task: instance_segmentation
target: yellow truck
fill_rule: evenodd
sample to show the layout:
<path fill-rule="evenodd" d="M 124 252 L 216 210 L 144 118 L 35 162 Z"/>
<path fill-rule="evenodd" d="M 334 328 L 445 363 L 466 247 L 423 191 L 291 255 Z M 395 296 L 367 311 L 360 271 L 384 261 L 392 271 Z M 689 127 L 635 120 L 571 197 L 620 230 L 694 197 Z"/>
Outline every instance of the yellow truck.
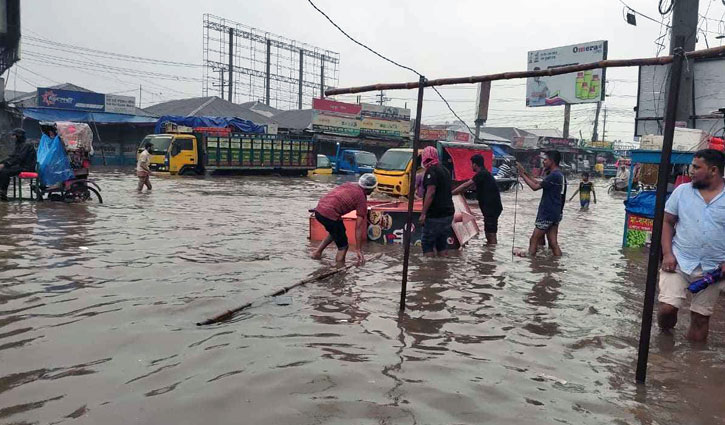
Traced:
<path fill-rule="evenodd" d="M 156 134 L 147 136 L 140 143 L 137 153 L 141 153 L 146 142 L 151 142 L 154 146 L 151 152 L 151 161 L 150 168 L 155 171 L 167 171 L 171 174 L 193 174 L 200 175 L 206 172 L 225 171 L 276 172 L 287 174 L 298 174 L 303 175 L 317 167 L 317 149 L 315 141 L 311 138 L 304 138 L 280 135 L 232 133 L 223 128 L 216 131 L 203 131 Z"/>
<path fill-rule="evenodd" d="M 378 191 L 394 196 L 408 196 L 410 184 L 409 179 L 410 171 L 412 164 L 411 158 L 413 150 L 404 148 L 394 148 L 386 151 L 378 161 L 374 170 L 374 174 L 378 181 Z"/>

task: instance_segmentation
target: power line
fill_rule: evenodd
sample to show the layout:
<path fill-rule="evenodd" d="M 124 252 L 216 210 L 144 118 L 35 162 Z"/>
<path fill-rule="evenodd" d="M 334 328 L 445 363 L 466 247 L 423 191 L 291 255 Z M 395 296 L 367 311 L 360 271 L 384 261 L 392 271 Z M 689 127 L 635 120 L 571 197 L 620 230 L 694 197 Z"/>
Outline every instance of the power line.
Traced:
<path fill-rule="evenodd" d="M 411 71 L 421 77 L 425 78 L 421 73 L 410 67 L 402 65 L 395 61 L 386 57 L 369 47 L 353 38 L 348 34 L 338 25 L 324 12 L 314 4 L 312 0 L 308 0 L 311 6 L 321 14 L 336 28 L 349 39 L 358 45 L 366 49 L 372 53 L 386 61 L 391 63 L 403 69 Z M 458 120 L 466 126 L 470 134 L 475 134 L 468 124 L 458 116 L 458 115 L 453 109 L 448 102 L 436 87 L 432 86 L 432 88 L 444 102 L 450 111 L 455 115 Z"/>

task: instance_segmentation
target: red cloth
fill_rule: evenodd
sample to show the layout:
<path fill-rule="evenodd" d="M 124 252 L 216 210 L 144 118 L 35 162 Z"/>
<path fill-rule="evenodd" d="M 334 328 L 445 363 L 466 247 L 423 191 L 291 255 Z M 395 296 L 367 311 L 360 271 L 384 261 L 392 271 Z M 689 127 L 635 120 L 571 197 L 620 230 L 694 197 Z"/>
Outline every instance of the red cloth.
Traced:
<path fill-rule="evenodd" d="M 463 148 L 445 147 L 446 151 L 450 156 L 452 160 L 454 169 L 453 177 L 454 181 L 463 181 L 471 179 L 475 174 L 473 171 L 471 164 L 471 157 L 476 154 L 478 154 L 484 157 L 484 165 L 487 170 L 491 171 L 492 153 L 489 151 L 480 151 Z"/>
<path fill-rule="evenodd" d="M 316 210 L 323 216 L 331 220 L 338 221 L 344 215 L 356 209 L 358 217 L 367 217 L 367 197 L 363 189 L 356 183 L 345 183 L 329 192 L 329 193 L 319 200 Z"/>
<path fill-rule="evenodd" d="M 437 165 L 439 161 L 438 153 L 435 147 L 429 146 L 424 148 L 421 156 L 422 161 L 422 165 L 427 168 Z"/>

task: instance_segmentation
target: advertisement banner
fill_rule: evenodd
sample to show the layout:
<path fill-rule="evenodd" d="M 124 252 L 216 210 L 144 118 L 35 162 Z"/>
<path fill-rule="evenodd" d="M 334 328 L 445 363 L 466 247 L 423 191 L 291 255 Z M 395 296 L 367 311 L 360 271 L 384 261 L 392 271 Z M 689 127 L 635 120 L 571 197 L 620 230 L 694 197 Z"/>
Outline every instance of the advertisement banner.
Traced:
<path fill-rule="evenodd" d="M 448 134 L 448 130 L 430 129 L 425 129 L 421 128 L 420 133 L 420 137 L 419 135 L 420 140 L 433 141 L 442 141 L 447 140 Z"/>
<path fill-rule="evenodd" d="M 604 100 L 605 86 L 605 75 L 603 69 L 596 69 L 576 73 L 572 73 L 548 77 L 527 78 L 526 107 L 551 106 L 569 104 L 590 103 Z M 601 61 L 607 59 L 607 41 L 594 41 L 585 43 L 560 47 L 551 49 L 532 51 L 528 52 L 527 71 L 542 70 Z"/>
<path fill-rule="evenodd" d="M 628 213 L 626 243 L 626 247 L 637 248 L 649 246 L 651 242 L 651 237 L 653 225 L 653 219 L 646 217 Z"/>
<path fill-rule="evenodd" d="M 37 88 L 37 102 L 38 106 L 43 107 L 91 111 L 101 112 L 104 111 L 105 103 L 104 95 L 99 93 L 84 92 L 45 88 Z"/>
<path fill-rule="evenodd" d="M 362 109 L 362 105 L 345 103 L 324 99 L 319 99 L 315 98 L 313 101 L 313 109 L 316 111 L 320 111 L 328 114 L 326 115 L 336 114 L 352 116 L 359 116 Z"/>
<path fill-rule="evenodd" d="M 313 110 L 313 114 L 312 125 L 313 131 L 349 136 L 359 136 L 360 130 L 361 120 L 354 116 L 349 117 L 329 115 L 317 110 Z"/>
<path fill-rule="evenodd" d="M 410 110 L 402 108 L 371 104 L 362 104 L 361 115 L 364 117 L 375 118 L 398 121 L 410 121 Z"/>
<path fill-rule="evenodd" d="M 122 96 L 110 94 L 105 94 L 105 112 L 124 114 L 134 115 L 136 113 L 135 104 L 135 97 L 131 96 Z"/>
<path fill-rule="evenodd" d="M 369 117 L 363 117 L 360 130 L 361 134 L 399 138 L 407 137 L 409 133 L 409 126 L 408 122 L 377 119 L 367 118 Z"/>
<path fill-rule="evenodd" d="M 555 147 L 553 148 L 562 147 L 576 147 L 578 143 L 578 139 L 572 138 L 562 138 L 544 137 L 541 141 L 541 147 Z"/>

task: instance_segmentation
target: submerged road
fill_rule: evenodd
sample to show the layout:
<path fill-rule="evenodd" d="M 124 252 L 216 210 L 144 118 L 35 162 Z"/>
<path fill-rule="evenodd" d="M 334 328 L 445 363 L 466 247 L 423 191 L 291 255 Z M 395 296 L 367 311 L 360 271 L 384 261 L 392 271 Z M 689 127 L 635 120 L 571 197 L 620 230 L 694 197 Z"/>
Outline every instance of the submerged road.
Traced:
<path fill-rule="evenodd" d="M 504 193 L 498 248 L 486 248 L 482 235 L 450 258 L 426 260 L 413 247 L 407 312 L 398 314 L 403 247 L 367 244 L 367 252 L 383 252 L 382 258 L 345 274 L 293 290 L 291 306 L 268 303 L 247 310 L 228 323 L 196 328 L 195 322 L 308 276 L 324 266 L 309 258 L 307 212 L 320 196 L 340 181 L 336 177 L 304 178 L 257 177 L 153 178 L 154 192 L 137 194 L 132 172 L 109 169 L 93 171 L 103 190 L 104 204 L 69 205 L 58 203 L 0 203 L 0 423 L 167 424 L 504 424 L 725 424 L 722 384 L 725 380 L 725 324 L 722 298 L 711 323 L 710 343 L 694 346 L 683 339 L 690 312 L 683 311 L 674 339 L 654 330 L 647 386 L 636 387 L 634 377 L 647 257 L 641 250 L 622 250 L 623 197 L 607 195 L 602 181 L 596 182 L 599 202 L 588 212 L 579 212 L 577 201 L 567 204 L 560 232 L 563 258 L 511 259 L 514 192 Z M 527 189 L 518 193 L 517 247 L 526 247 L 540 195 Z M 327 251 L 326 264 L 331 263 L 334 250 Z"/>

